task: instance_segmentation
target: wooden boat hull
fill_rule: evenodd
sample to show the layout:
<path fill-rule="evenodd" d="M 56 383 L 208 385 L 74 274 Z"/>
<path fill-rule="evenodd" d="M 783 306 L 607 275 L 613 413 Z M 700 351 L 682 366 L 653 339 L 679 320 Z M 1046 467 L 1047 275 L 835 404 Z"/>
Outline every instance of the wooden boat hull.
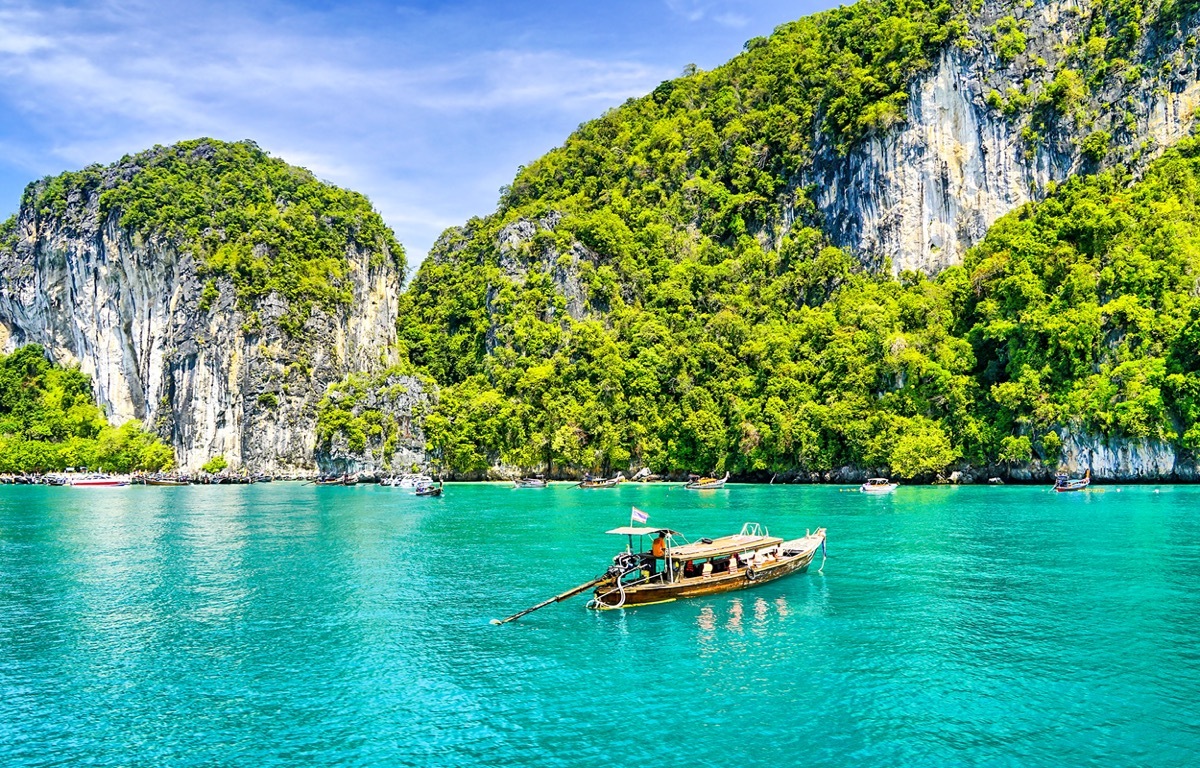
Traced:
<path fill-rule="evenodd" d="M 614 480 L 608 480 L 610 481 L 594 482 L 596 483 L 588 482 L 581 482 L 578 487 L 582 489 L 598 489 L 615 488 L 619 482 Z"/>
<path fill-rule="evenodd" d="M 173 487 L 186 486 L 191 484 L 185 481 L 169 480 L 146 480 L 146 485 L 151 486 Z"/>
<path fill-rule="evenodd" d="M 688 483 L 683 487 L 687 490 L 702 491 L 723 489 L 726 483 L 725 479 L 711 483 L 703 484 Z"/>
<path fill-rule="evenodd" d="M 535 480 L 514 480 L 514 487 L 521 489 L 530 489 L 547 488 L 549 484 L 545 481 Z"/>
<path fill-rule="evenodd" d="M 1061 493 L 1079 491 L 1086 489 L 1090 485 L 1090 481 L 1078 481 L 1067 485 L 1055 486 L 1055 491 Z"/>
<path fill-rule="evenodd" d="M 680 582 L 660 584 L 654 583 L 637 585 L 625 588 L 623 597 L 611 581 L 602 584 L 596 589 L 593 607 L 601 610 L 652 604 L 682 599 L 709 596 L 746 589 L 775 581 L 792 574 L 806 571 L 814 557 L 816 549 L 754 568 L 744 567 L 733 573 L 723 573 L 706 578 L 702 577 L 689 579 Z"/>

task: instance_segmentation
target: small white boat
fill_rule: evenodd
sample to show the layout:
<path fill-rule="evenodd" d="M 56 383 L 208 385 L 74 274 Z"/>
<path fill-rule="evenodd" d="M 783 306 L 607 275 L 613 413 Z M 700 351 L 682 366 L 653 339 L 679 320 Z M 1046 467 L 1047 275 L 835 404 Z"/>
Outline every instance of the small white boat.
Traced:
<path fill-rule="evenodd" d="M 531 489 L 544 488 L 548 487 L 547 481 L 543 478 L 539 476 L 537 477 L 521 478 L 513 479 L 514 487 L 520 489 Z"/>
<path fill-rule="evenodd" d="M 67 475 L 66 484 L 72 487 L 92 488 L 97 487 L 122 487 L 130 485 L 130 478 L 126 476 L 120 476 L 96 473 L 79 475 Z"/>
<path fill-rule="evenodd" d="M 424 486 L 432 485 L 434 481 L 430 476 L 422 474 L 406 474 L 398 477 L 394 477 L 380 482 L 380 486 L 408 489 L 414 489 Z"/>
<path fill-rule="evenodd" d="M 897 489 L 898 485 L 885 478 L 870 478 L 860 486 L 860 491 L 866 493 L 888 493 L 893 492 Z"/>
<path fill-rule="evenodd" d="M 1054 489 L 1057 492 L 1067 492 L 1080 491 L 1088 487 L 1091 481 L 1089 468 L 1085 473 L 1085 477 L 1078 479 L 1071 479 L 1066 473 L 1059 473 L 1056 477 Z"/>

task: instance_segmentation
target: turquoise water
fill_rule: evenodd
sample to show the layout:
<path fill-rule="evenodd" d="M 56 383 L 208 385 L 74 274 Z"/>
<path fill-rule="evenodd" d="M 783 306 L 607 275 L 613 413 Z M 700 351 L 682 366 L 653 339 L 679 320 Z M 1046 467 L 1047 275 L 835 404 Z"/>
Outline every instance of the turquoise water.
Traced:
<path fill-rule="evenodd" d="M 450 485 L 443 500 L 418 499 L 395 489 L 274 485 L 102 490 L 0 487 L 0 765 L 344 766 L 443 765 L 609 766 L 632 762 L 674 766 L 750 763 L 785 766 L 1008 765 L 1196 765 L 1200 753 L 1200 487 L 1112 487 L 1058 497 L 1042 488 L 902 488 L 892 497 L 874 498 L 836 488 L 737 486 L 704 495 L 655 486 L 593 491 Z M 631 503 L 651 513 L 650 521 L 696 536 L 724 534 L 753 519 L 790 538 L 822 525 L 830 531 L 826 567 L 730 596 L 604 613 L 585 611 L 583 598 L 552 606 L 503 628 L 488 624 L 602 571 L 620 542 L 600 532 L 627 522 Z"/>

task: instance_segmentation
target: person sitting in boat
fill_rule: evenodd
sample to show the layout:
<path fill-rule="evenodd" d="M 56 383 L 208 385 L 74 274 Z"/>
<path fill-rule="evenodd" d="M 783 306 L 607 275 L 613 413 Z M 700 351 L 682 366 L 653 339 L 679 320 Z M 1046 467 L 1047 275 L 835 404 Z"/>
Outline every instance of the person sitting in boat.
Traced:
<path fill-rule="evenodd" d="M 665 558 L 666 552 L 666 548 L 665 531 L 660 531 L 656 539 L 653 540 L 649 564 L 650 576 L 654 575 L 657 571 L 657 560 Z"/>

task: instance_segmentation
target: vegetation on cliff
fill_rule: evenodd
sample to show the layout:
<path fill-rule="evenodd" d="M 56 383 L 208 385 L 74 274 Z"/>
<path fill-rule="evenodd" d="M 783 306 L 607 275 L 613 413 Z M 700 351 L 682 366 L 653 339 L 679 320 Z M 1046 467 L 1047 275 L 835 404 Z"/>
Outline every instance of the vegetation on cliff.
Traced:
<path fill-rule="evenodd" d="M 201 309 L 206 311 L 218 294 L 218 280 L 226 277 L 235 292 L 239 309 L 252 314 L 259 300 L 272 292 L 286 299 L 289 309 L 281 324 L 292 336 L 298 334 L 314 306 L 330 310 L 350 304 L 349 251 L 368 253 L 374 265 L 390 259 L 402 275 L 405 268 L 404 250 L 364 196 L 323 183 L 308 171 L 271 157 L 251 142 L 228 143 L 211 139 L 197 139 L 128 156 L 112 166 L 93 166 L 33 183 L 26 190 L 23 207 L 32 207 L 40 217 L 80 216 L 82 211 L 71 208 L 96 203 L 100 222 L 108 221 L 111 213 L 127 232 L 174 241 L 197 257 L 201 274 L 207 278 Z"/>
<path fill-rule="evenodd" d="M 409 365 L 390 368 L 374 375 L 352 374 L 339 383 L 330 387 L 320 403 L 316 433 L 318 450 L 328 456 L 335 452 L 335 441 L 341 438 L 345 448 L 354 454 L 373 456 L 379 465 L 386 469 L 398 469 L 391 464 L 398 451 L 419 442 L 419 431 L 413 424 L 424 417 L 427 404 L 426 390 L 434 388 L 429 378 L 416 375 Z"/>
<path fill-rule="evenodd" d="M 413 363 L 431 374 L 443 389 L 424 425 L 431 449 L 455 472 L 479 472 L 494 463 L 592 470 L 647 465 L 659 471 L 728 470 L 744 474 L 882 466 L 903 477 L 928 476 L 961 460 L 977 465 L 1059 459 L 1061 428 L 1081 426 L 1106 435 L 1200 443 L 1200 356 L 1184 353 L 1200 322 L 1191 292 L 1197 276 L 1196 143 L 1183 143 L 1137 182 L 1117 171 L 1077 179 L 1001 221 L 965 263 L 935 277 L 875 275 L 829 243 L 800 175 L 818 152 L 843 152 L 864 135 L 902 119 L 908 85 L 962 29 L 963 16 L 949 5 L 866 1 L 784 26 L 769 38 L 749 41 L 745 54 L 713 72 L 690 72 L 580 128 L 565 144 L 520 171 L 493 215 L 444 234 L 401 301 L 400 337 Z M 1087 35 L 1123 51 L 1131 50 L 1120 2 L 1103 3 Z M 1045 86 L 1053 106 L 1082 88 L 1066 65 Z M 1008 22 L 996 28 L 1011 59 L 1024 52 L 1020 26 Z M 1098 130 L 1084 145 L 1094 161 L 1104 156 L 1110 138 Z"/>
<path fill-rule="evenodd" d="M 587 283 L 593 316 L 573 321 L 548 276 L 534 264 L 523 282 L 491 275 L 489 340 L 478 336 L 474 356 L 457 349 L 430 359 L 447 385 L 424 426 L 431 445 L 456 472 L 479 471 L 497 460 L 517 465 L 589 468 L 649 465 L 659 470 L 728 469 L 742 473 L 885 466 L 903 477 L 929 475 L 962 458 L 978 465 L 1043 458 L 1058 461 L 1061 427 L 1082 427 L 1101 434 L 1175 441 L 1192 450 L 1200 444 L 1200 302 L 1194 292 L 1200 271 L 1200 142 L 1192 139 L 1169 151 L 1136 182 L 1121 170 L 1072 179 L 1039 204 L 1031 204 L 1002 219 L 964 263 L 931 279 L 908 273 L 895 280 L 862 272 L 843 252 L 823 246 L 816 230 L 798 229 L 773 253 L 750 241 L 718 258 L 661 258 L 632 289 L 615 281 Z M 437 296 L 418 277 L 411 302 Z M 418 331 L 453 333 L 451 313 L 446 325 Z"/>
<path fill-rule="evenodd" d="M 111 426 L 93 398 L 90 378 L 75 368 L 64 368 L 50 363 L 39 345 L 26 345 L 7 355 L 0 355 L 0 472 L 11 473 L 61 471 L 68 467 L 101 469 L 118 472 L 167 469 L 174 465 L 173 450 L 135 420 L 118 427 Z"/>
<path fill-rule="evenodd" d="M 1098 433 L 1181 442 L 1188 449 L 1200 448 L 1200 300 L 1196 293 L 1200 271 L 1200 141 L 1192 139 L 1168 151 L 1135 183 L 1124 170 L 1070 179 L 1041 204 L 1026 206 L 998 222 L 960 270 L 971 281 L 959 326 L 976 351 L 978 384 L 990 395 L 982 403 L 986 417 L 1001 434 L 1028 426 L 1040 431 L 1074 421 Z"/>

